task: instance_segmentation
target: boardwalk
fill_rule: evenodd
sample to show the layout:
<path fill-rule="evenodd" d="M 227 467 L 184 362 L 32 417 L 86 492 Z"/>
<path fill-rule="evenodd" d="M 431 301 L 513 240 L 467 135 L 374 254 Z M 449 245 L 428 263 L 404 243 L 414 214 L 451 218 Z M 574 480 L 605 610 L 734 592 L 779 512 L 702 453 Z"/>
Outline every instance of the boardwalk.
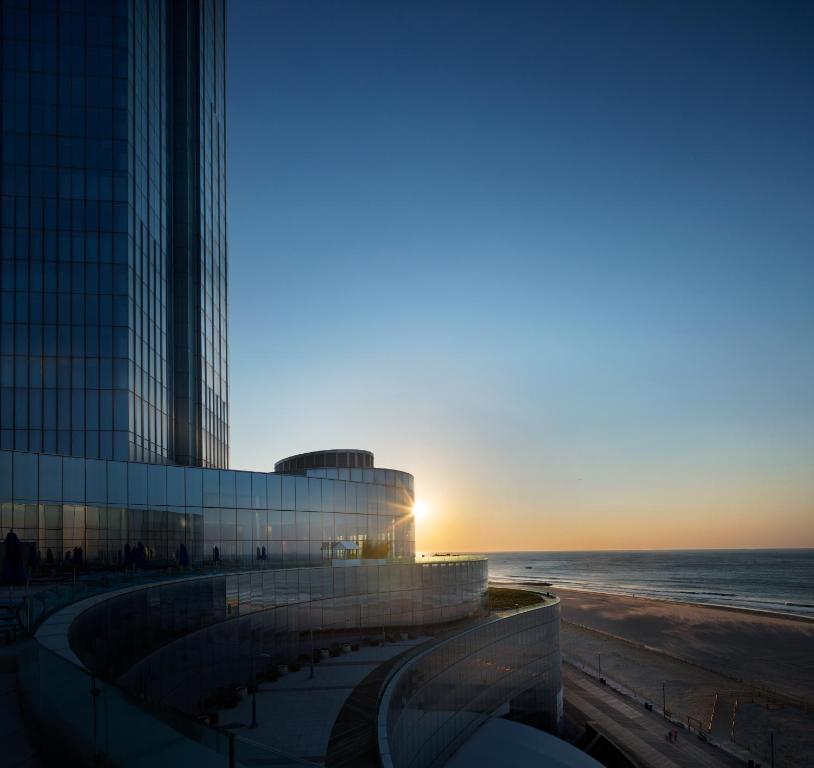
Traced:
<path fill-rule="evenodd" d="M 734 768 L 744 764 L 681 730 L 676 744 L 667 741 L 666 734 L 671 725 L 667 724 L 661 716 L 637 706 L 565 663 L 562 667 L 567 717 L 577 722 L 592 722 L 600 733 L 605 735 L 624 751 L 636 759 L 643 768 Z"/>

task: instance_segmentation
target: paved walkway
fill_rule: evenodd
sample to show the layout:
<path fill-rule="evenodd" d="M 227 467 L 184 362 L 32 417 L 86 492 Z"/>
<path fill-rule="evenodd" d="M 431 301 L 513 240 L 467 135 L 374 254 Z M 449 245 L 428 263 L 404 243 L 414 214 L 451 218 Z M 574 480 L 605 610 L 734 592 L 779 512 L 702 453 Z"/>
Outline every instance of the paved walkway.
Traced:
<path fill-rule="evenodd" d="M 566 706 L 573 719 L 593 722 L 598 730 L 647 768 L 732 768 L 743 766 L 743 762 L 727 755 L 720 750 L 702 742 L 683 729 L 679 729 L 678 742 L 672 743 L 666 740 L 667 731 L 674 726 L 668 723 L 657 713 L 649 712 L 630 703 L 620 695 L 598 683 L 566 663 L 562 667 Z"/>
<path fill-rule="evenodd" d="M 219 711 L 219 722 L 234 731 L 238 739 L 246 738 L 254 742 L 315 763 L 324 763 L 334 722 L 352 691 L 366 676 L 384 662 L 427 639 L 427 637 L 390 643 L 382 647 L 371 646 L 363 647 L 358 651 L 321 661 L 315 668 L 314 680 L 309 679 L 310 672 L 307 665 L 297 672 L 291 672 L 273 683 L 261 683 L 257 697 L 257 729 L 248 729 L 251 720 L 251 696 L 246 697 L 236 708 Z M 242 748 L 238 745 L 238 756 Z"/>
<path fill-rule="evenodd" d="M 762 696 L 750 686 L 636 643 L 589 629 L 577 627 L 563 620 L 561 628 L 561 645 L 564 655 L 595 678 L 599 654 L 604 675 L 632 701 L 646 700 L 661 708 L 664 681 L 667 706 L 674 718 L 685 723 L 688 716 L 709 726 L 716 694 L 732 703 L 728 706 L 715 707 L 712 738 L 715 742 L 750 751 L 745 757 L 770 766 L 771 738 L 773 733 L 777 768 L 812 768 L 814 749 L 814 710 L 807 711 L 795 706 L 782 704 Z M 736 698 L 738 702 L 735 726 L 736 747 L 731 741 L 733 703 Z"/>

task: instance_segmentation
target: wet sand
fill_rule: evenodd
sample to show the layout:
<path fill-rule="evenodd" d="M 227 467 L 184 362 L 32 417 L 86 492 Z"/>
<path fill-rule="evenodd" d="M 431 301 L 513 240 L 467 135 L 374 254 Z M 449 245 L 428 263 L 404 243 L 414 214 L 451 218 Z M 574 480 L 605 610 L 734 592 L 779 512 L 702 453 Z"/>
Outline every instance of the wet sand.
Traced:
<path fill-rule="evenodd" d="M 814 622 L 778 615 L 633 597 L 524 585 L 526 589 L 543 592 L 549 591 L 560 597 L 563 621 L 622 639 L 634 644 L 653 649 L 739 681 L 814 705 Z"/>

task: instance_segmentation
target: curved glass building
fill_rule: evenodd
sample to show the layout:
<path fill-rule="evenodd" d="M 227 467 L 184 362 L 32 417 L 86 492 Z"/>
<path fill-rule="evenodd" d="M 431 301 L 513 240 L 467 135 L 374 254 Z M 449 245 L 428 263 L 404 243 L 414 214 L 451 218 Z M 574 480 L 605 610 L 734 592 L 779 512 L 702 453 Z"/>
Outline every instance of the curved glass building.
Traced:
<path fill-rule="evenodd" d="M 484 722 L 507 706 L 515 720 L 532 722 L 541 727 L 557 733 L 563 714 L 559 637 L 560 601 L 555 598 L 531 609 L 481 623 L 437 643 L 407 662 L 391 677 L 380 698 L 378 744 L 383 768 L 427 768 L 443 764 Z"/>
<path fill-rule="evenodd" d="M 35 543 L 41 559 L 58 562 L 81 547 L 84 562 L 101 565 L 128 565 L 128 554 L 141 544 L 145 549 L 146 565 L 158 566 L 178 562 L 182 544 L 192 565 L 216 561 L 237 565 L 326 565 L 372 559 L 411 560 L 416 551 L 413 520 L 414 484 L 412 474 L 390 469 L 321 467 L 292 474 L 250 472 L 97 460 L 0 450 L 0 536 L 14 530 L 22 541 Z"/>
<path fill-rule="evenodd" d="M 3 0 L 0 21 L 0 131 L 0 540 L 0 559 L 15 563 L 14 580 L 42 579 L 17 612 L 31 638 L 20 655 L 19 688 L 31 728 L 41 729 L 41 746 L 82 765 L 131 764 L 133 742 L 150 765 L 303 764 L 299 758 L 265 752 L 213 722 L 225 694 L 257 692 L 259 666 L 269 684 L 292 668 L 356 651 L 368 661 L 348 663 L 337 677 L 349 681 L 355 668 L 391 662 L 398 643 L 428 643 L 437 631 L 456 631 L 482 619 L 489 570 L 485 557 L 415 557 L 414 478 L 404 471 L 379 468 L 367 450 L 332 449 L 293 455 L 277 462 L 272 473 L 229 469 L 228 258 L 226 203 L 225 0 Z M 513 706 L 557 721 L 558 612 L 550 610 L 471 633 L 416 664 L 468 686 L 479 657 L 518 669 L 489 694 L 477 689 L 443 701 L 455 719 L 437 728 L 426 714 L 411 735 L 412 720 L 432 689 L 404 675 L 388 717 L 394 764 L 420 766 L 449 753 L 475 726 L 509 695 Z"/>

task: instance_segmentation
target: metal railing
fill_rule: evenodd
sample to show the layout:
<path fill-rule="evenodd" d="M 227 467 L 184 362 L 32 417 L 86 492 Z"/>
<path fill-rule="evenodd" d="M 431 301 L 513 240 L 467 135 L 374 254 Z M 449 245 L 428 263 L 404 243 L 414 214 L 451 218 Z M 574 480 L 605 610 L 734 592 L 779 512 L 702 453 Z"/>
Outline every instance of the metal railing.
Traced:
<path fill-rule="evenodd" d="M 749 693 L 747 685 L 740 690 L 714 692 L 710 705 L 710 711 L 701 718 L 689 713 L 681 704 L 670 700 L 669 691 L 659 699 L 658 692 L 652 688 L 645 690 L 633 684 L 615 669 L 612 678 L 607 676 L 604 663 L 601 670 L 596 659 L 585 658 L 570 653 L 563 655 L 563 661 L 591 676 L 627 698 L 663 716 L 667 720 L 685 729 L 702 740 L 741 759 L 747 754 L 780 768 L 795 768 L 808 764 L 797 760 L 793 748 L 781 749 L 784 744 L 793 745 L 798 739 L 783 722 L 775 722 L 775 716 L 790 707 L 787 703 L 775 700 L 759 691 Z M 723 696 L 732 703 L 731 715 L 727 717 L 723 728 L 714 728 L 719 701 Z M 745 707 L 750 707 L 751 724 L 741 726 L 738 721 Z"/>
<path fill-rule="evenodd" d="M 54 612 L 80 600 L 100 594 L 126 588 L 149 585 L 165 581 L 215 575 L 226 575 L 254 571 L 288 569 L 308 567 L 331 567 L 331 561 L 305 561 L 293 560 L 284 563 L 258 560 L 247 560 L 236 562 L 225 562 L 220 564 L 206 563 L 187 568 L 172 566 L 145 569 L 129 568 L 122 570 L 98 571 L 85 571 L 75 568 L 53 581 L 39 578 L 28 580 L 25 585 L 12 586 L 8 585 L 0 588 L 0 603 L 10 609 L 15 609 L 20 626 L 29 634 L 33 634 L 41 623 Z M 486 556 L 474 555 L 443 555 L 420 556 L 387 558 L 385 564 L 461 562 L 485 560 Z"/>
<path fill-rule="evenodd" d="M 425 554 L 416 554 L 414 559 L 416 563 L 432 563 L 455 562 L 473 562 L 487 560 L 487 556 L 479 554 L 446 554 L 442 553 L 432 554 Z"/>
<path fill-rule="evenodd" d="M 24 585 L 13 586 L 9 585 L 0 588 L 0 596 L 6 606 L 14 606 L 19 623 L 26 632 L 33 634 L 42 622 L 55 612 L 73 603 L 96 595 L 121 589 L 152 585 L 161 582 L 213 575 L 245 572 L 247 568 L 243 566 L 234 568 L 210 566 L 201 566 L 194 569 L 167 568 L 118 570 L 114 571 L 83 571 L 74 569 L 56 580 L 32 579 Z"/>

